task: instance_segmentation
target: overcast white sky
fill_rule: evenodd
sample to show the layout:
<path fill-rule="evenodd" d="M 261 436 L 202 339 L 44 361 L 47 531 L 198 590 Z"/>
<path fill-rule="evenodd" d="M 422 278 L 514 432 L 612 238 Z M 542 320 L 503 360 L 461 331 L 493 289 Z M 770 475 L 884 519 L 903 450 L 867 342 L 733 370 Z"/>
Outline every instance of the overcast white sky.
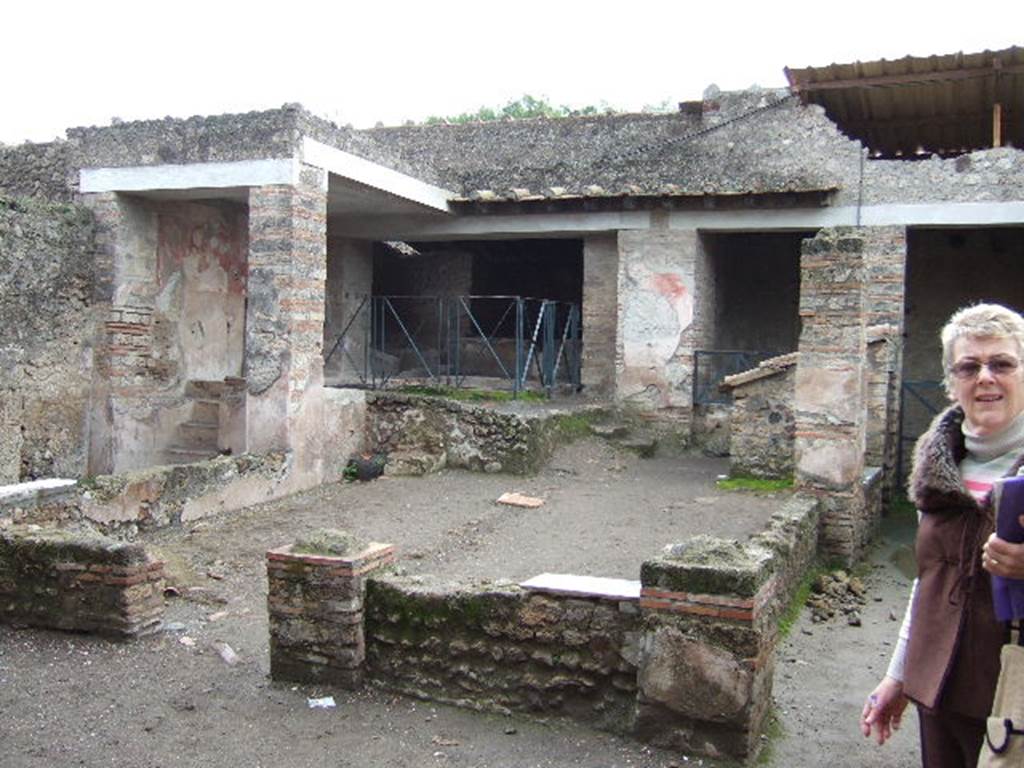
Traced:
<path fill-rule="evenodd" d="M 177 0 L 173 3 L 109 0 L 27 0 L 8 4 L 4 12 L 0 57 L 4 71 L 0 93 L 0 142 L 50 141 L 72 126 L 108 124 L 113 116 L 126 120 L 245 111 L 296 102 L 339 123 L 361 127 L 499 106 L 526 93 L 575 107 L 604 102 L 621 110 L 698 98 L 710 82 L 726 90 L 785 84 L 782 68 L 1002 48 L 1024 43 L 1024 1 L 990 0 L 984 3 L 910 0 L 815 1 L 681 0 L 473 0 L 382 0 L 354 3 L 295 0 Z"/>

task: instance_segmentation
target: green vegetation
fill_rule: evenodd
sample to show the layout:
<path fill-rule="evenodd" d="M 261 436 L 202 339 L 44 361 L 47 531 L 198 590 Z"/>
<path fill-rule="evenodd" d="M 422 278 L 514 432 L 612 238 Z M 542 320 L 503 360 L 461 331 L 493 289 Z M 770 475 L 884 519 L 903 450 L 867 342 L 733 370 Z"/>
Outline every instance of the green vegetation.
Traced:
<path fill-rule="evenodd" d="M 566 414 L 555 417 L 554 421 L 555 427 L 560 438 L 570 442 L 588 436 L 591 432 L 591 417 L 585 414 Z"/>
<path fill-rule="evenodd" d="M 794 482 L 792 477 L 784 478 L 761 478 L 738 476 L 717 481 L 717 487 L 722 490 L 735 491 L 777 492 L 792 489 Z"/>
<path fill-rule="evenodd" d="M 517 399 L 526 402 L 544 402 L 547 398 L 543 394 L 528 390 L 520 391 L 516 397 L 512 391 L 456 388 L 454 387 L 406 386 L 398 389 L 399 393 L 437 397 L 443 397 L 463 402 L 509 402 Z"/>
<path fill-rule="evenodd" d="M 477 111 L 451 116 L 430 116 L 425 120 L 425 124 L 451 123 L 455 124 L 536 118 L 550 118 L 604 114 L 614 114 L 617 110 L 603 102 L 598 106 L 591 105 L 575 109 L 565 105 L 556 106 L 550 103 L 545 96 L 537 98 L 525 93 L 521 98 L 511 100 L 501 107 L 493 107 L 481 106 Z"/>
<path fill-rule="evenodd" d="M 362 548 L 357 539 L 352 535 L 346 532 L 334 529 L 318 529 L 297 539 L 292 548 L 293 554 L 305 554 L 339 556 L 343 557 L 352 555 Z"/>
<path fill-rule="evenodd" d="M 775 709 L 774 705 L 769 705 L 769 709 L 765 717 L 763 729 L 764 744 L 756 760 L 755 765 L 760 766 L 765 766 L 770 765 L 773 761 L 775 744 L 783 736 L 784 732 L 781 721 Z"/>
<path fill-rule="evenodd" d="M 811 593 L 813 585 L 823 574 L 828 573 L 830 569 L 824 564 L 819 563 L 812 566 L 804 575 L 791 600 L 778 618 L 780 641 L 788 636 L 796 622 Z"/>

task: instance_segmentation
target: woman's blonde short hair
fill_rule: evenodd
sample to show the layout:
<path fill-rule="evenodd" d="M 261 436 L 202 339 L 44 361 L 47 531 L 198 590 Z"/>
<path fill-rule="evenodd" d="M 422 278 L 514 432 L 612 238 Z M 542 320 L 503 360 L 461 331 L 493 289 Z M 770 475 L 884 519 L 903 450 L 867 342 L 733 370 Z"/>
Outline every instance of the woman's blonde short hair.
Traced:
<path fill-rule="evenodd" d="M 942 358 L 947 390 L 950 390 L 950 370 L 953 363 L 953 348 L 956 341 L 962 337 L 981 338 L 1013 338 L 1017 346 L 1018 357 L 1024 357 L 1024 320 L 1019 313 L 1001 305 L 995 304 L 979 303 L 959 310 L 953 314 L 940 333 L 943 352 Z"/>

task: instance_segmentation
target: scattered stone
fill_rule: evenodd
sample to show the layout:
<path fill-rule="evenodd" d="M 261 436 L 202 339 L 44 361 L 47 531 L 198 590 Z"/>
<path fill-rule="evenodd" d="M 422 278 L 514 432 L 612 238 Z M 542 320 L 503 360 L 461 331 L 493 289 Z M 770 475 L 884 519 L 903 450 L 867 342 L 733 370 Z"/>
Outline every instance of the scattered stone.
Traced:
<path fill-rule="evenodd" d="M 335 707 L 336 703 L 333 696 L 326 696 L 319 698 L 308 698 L 307 701 L 308 707 L 312 709 L 330 709 Z"/>
<path fill-rule="evenodd" d="M 180 632 L 186 630 L 186 625 L 181 622 L 168 622 L 163 625 L 164 631 L 171 632 Z"/>
<path fill-rule="evenodd" d="M 433 744 L 439 746 L 460 746 L 460 742 L 458 740 L 446 738 L 439 736 L 435 736 L 431 739 Z"/>
<path fill-rule="evenodd" d="M 544 501 L 539 498 L 527 496 L 518 492 L 505 492 L 497 499 L 497 503 L 513 506 L 527 508 L 537 508 L 543 505 Z"/>
<path fill-rule="evenodd" d="M 178 638 L 178 642 L 187 647 L 195 647 L 196 641 L 192 637 L 188 636 L 182 636 Z"/>
<path fill-rule="evenodd" d="M 182 594 L 179 589 L 173 586 L 166 586 L 163 592 L 164 596 L 170 598 L 174 598 L 178 597 Z"/>
<path fill-rule="evenodd" d="M 839 570 L 832 573 L 823 573 L 814 582 L 806 604 L 812 610 L 812 621 L 816 623 L 824 622 L 838 615 L 846 615 L 849 625 L 860 626 L 859 610 L 866 602 L 866 588 L 859 578 L 849 576 L 845 571 Z M 858 623 L 854 625 L 852 618 L 855 614 Z"/>
<path fill-rule="evenodd" d="M 231 647 L 231 646 L 224 642 L 218 641 L 212 645 L 222 659 L 222 660 L 230 666 L 236 665 L 241 660 Z"/>
<path fill-rule="evenodd" d="M 516 735 L 518 731 L 514 726 L 506 726 L 504 730 L 504 735 Z"/>
<path fill-rule="evenodd" d="M 855 611 L 851 611 L 848 615 L 847 621 L 850 626 L 858 627 L 862 626 L 862 621 L 859 612 Z"/>

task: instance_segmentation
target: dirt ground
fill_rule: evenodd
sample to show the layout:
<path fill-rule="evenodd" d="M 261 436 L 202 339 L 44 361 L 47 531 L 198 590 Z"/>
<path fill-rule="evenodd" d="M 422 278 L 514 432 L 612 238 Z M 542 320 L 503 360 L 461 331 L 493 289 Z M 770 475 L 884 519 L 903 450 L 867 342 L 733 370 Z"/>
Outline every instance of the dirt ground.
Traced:
<path fill-rule="evenodd" d="M 763 526 L 781 498 L 718 491 L 714 479 L 727 468 L 723 460 L 694 457 L 642 459 L 593 438 L 561 448 L 545 470 L 530 479 L 449 471 L 421 478 L 383 478 L 367 483 L 328 486 L 274 503 L 148 536 L 144 540 L 165 560 L 180 597 L 169 600 L 164 631 L 131 643 L 115 643 L 87 636 L 0 627 L 0 766 L 178 766 L 411 767 L 416 766 L 517 767 L 722 765 L 699 757 L 665 752 L 561 720 L 485 715 L 368 690 L 356 693 L 276 683 L 268 679 L 265 550 L 291 542 L 298 533 L 328 526 L 397 545 L 401 567 L 427 578 L 520 581 L 545 571 L 636 579 L 643 559 L 696 532 L 743 539 Z M 772 766 L 898 767 L 917 765 L 916 726 L 911 720 L 893 742 L 880 749 L 862 739 L 855 725 L 861 702 L 885 668 L 910 584 L 904 569 L 911 530 L 889 526 L 866 568 L 867 601 L 859 628 L 839 618 L 815 624 L 806 609 L 779 651 L 774 690 L 776 717 L 760 764 Z M 494 499 L 509 489 L 544 498 L 544 506 L 534 511 L 495 505 Z M 308 699 L 333 694 L 334 709 L 310 709 Z M 226 643 L 238 658 L 233 664 L 221 657 Z"/>

